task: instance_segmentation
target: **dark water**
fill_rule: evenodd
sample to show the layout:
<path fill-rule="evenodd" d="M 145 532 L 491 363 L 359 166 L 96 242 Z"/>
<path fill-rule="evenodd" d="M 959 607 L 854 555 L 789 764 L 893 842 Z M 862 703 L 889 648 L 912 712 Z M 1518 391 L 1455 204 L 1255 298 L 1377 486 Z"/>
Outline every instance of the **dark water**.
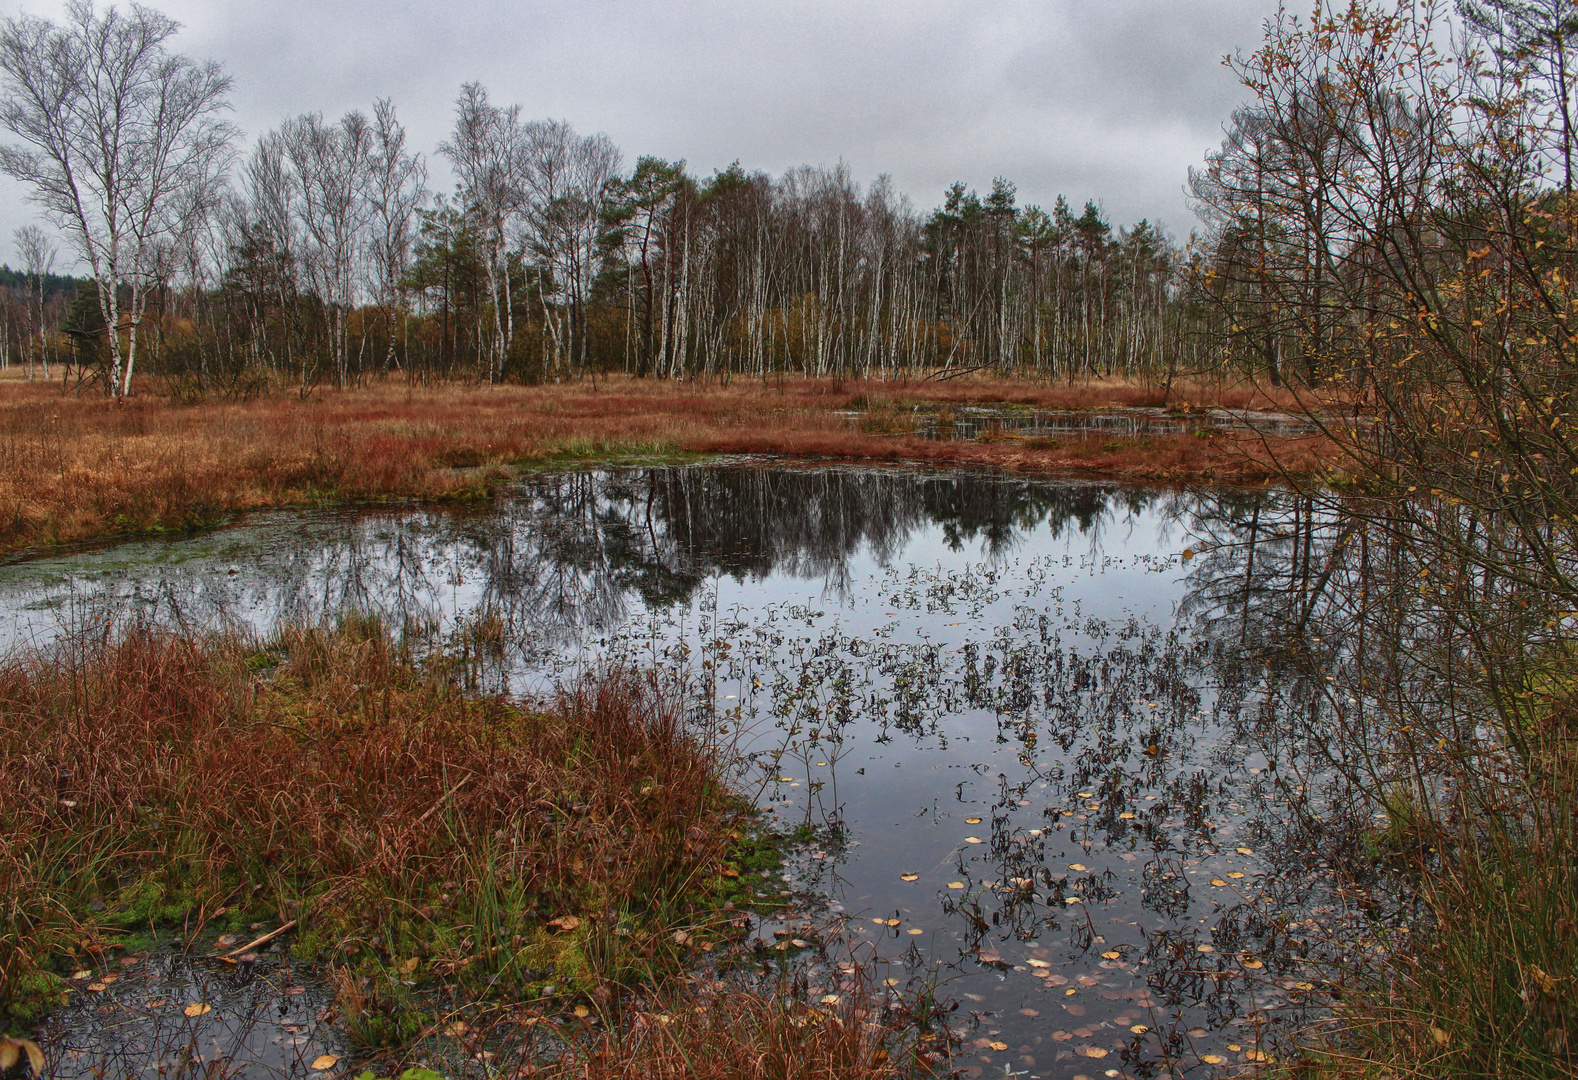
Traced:
<path fill-rule="evenodd" d="M 899 411 L 898 416 L 912 423 L 916 432 L 931 439 L 973 441 L 996 438 L 1031 438 L 1050 439 L 1107 435 L 1113 438 L 1208 434 L 1219 432 L 1251 432 L 1275 438 L 1296 438 L 1317 434 L 1320 426 L 1309 418 L 1284 413 L 1210 408 L 1181 413 L 1157 408 L 1128 408 L 1104 410 L 1044 410 L 983 406 L 962 406 L 944 411 L 927 410 Z M 851 416 L 862 419 L 866 414 L 855 413 Z"/>
<path fill-rule="evenodd" d="M 494 685 L 533 694 L 615 657 L 663 669 L 751 755 L 740 782 L 787 825 L 807 824 L 817 837 L 796 860 L 791 877 L 814 900 L 790 923 L 759 928 L 766 941 L 804 940 L 828 950 L 812 992 L 839 993 L 839 964 L 852 957 L 905 984 L 928 980 L 954 1002 L 967 1074 L 1060 1077 L 1203 1075 L 1274 1052 L 1277 1033 L 1298 1022 L 1342 910 L 1308 844 L 1309 817 L 1331 807 L 1290 770 L 1311 753 L 1292 732 L 1312 730 L 1323 688 L 1283 674 L 1266 649 L 1289 636 L 1287 596 L 1313 521 L 1308 507 L 1277 491 L 1165 490 L 960 473 L 743 464 L 540 475 L 486 512 L 276 513 L 194 539 L 134 543 L 0 567 L 0 630 L 12 644 L 45 642 L 65 623 L 131 612 L 192 627 L 269 624 L 360 608 L 459 642 L 482 619 L 505 647 L 487 660 Z M 297 1071 L 296 1047 L 334 1041 L 294 1014 L 235 1050 L 273 1071 Z M 86 1037 L 67 1014 L 52 1037 L 59 1048 Z"/>

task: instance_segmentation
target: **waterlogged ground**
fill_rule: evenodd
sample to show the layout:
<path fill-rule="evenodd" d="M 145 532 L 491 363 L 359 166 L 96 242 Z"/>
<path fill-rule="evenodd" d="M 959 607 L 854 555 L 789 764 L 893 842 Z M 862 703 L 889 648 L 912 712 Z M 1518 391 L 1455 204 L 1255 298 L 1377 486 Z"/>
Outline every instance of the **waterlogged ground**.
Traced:
<path fill-rule="evenodd" d="M 1277 583 L 1298 573 L 1302 507 L 1276 492 L 1170 491 L 971 474 L 845 468 L 797 469 L 748 463 L 536 476 L 486 513 L 414 510 L 372 514 L 277 513 L 190 540 L 132 543 L 0 567 L 0 632 L 11 645 L 45 642 L 63 625 L 136 613 L 197 628 L 232 621 L 254 626 L 368 608 L 477 652 L 496 687 L 537 694 L 609 661 L 660 668 L 749 755 L 741 781 L 787 826 L 805 826 L 810 836 L 791 873 L 808 898 L 800 912 L 759 930 L 769 962 L 810 961 L 809 994 L 838 995 L 854 961 L 903 987 L 934 983 L 939 997 L 957 1002 L 958 1065 L 967 1075 L 1096 1076 L 1204 1075 L 1274 1055 L 1276 1034 L 1299 1021 L 1328 939 L 1340 930 L 1345 902 L 1306 851 L 1321 795 L 1285 778 L 1306 749 L 1290 733 L 1320 709 L 1320 688 L 1282 677 L 1263 647 L 1287 629 Z M 336 1043 L 282 997 L 284 1012 L 231 1046 L 277 1072 L 301 1072 L 304 1054 Z M 99 998 L 62 1013 L 50 1035 L 56 1062 L 97 1038 Z"/>

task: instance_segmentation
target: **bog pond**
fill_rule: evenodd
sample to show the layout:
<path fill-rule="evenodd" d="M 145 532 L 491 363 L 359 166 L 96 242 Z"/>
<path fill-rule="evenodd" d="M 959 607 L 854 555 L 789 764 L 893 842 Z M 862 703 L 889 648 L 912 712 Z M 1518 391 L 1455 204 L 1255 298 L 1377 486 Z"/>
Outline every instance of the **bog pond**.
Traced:
<path fill-rule="evenodd" d="M 1277 599 L 1310 563 L 1311 509 L 1280 490 L 1160 489 L 971 472 L 736 463 L 534 474 L 484 510 L 274 511 L 193 538 L 133 541 L 0 566 L 0 635 L 11 648 L 43 644 L 65 627 L 134 615 L 196 628 L 373 612 L 486 653 L 487 689 L 541 695 L 615 662 L 660 672 L 696 715 L 745 754 L 737 782 L 786 829 L 802 828 L 787 876 L 804 901 L 792 915 L 755 931 L 781 955 L 814 955 L 807 992 L 837 992 L 841 965 L 855 961 L 903 985 L 927 980 L 955 1010 L 956 1066 L 972 1076 L 1204 1075 L 1272 1053 L 1277 1033 L 1309 1019 L 1302 1006 L 1331 949 L 1375 947 L 1344 937 L 1345 900 L 1320 865 L 1310 836 L 1337 794 L 1314 789 L 1305 738 L 1325 692 L 1318 678 L 1271 663 L 1267 646 L 1299 631 Z M 214 975 L 227 1006 L 188 1023 L 195 1052 L 300 1076 L 337 1040 L 313 1019 L 323 991 L 306 976 L 266 965 Z M 46 1031 L 60 1074 L 151 1045 L 148 1001 L 180 1001 L 197 973 L 152 959 L 97 995 L 77 994 Z"/>

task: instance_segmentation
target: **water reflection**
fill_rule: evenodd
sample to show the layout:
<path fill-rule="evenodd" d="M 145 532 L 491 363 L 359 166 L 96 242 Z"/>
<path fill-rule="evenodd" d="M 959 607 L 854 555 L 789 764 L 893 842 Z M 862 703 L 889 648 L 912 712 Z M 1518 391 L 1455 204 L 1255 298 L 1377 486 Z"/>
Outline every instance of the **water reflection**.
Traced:
<path fill-rule="evenodd" d="M 492 686 L 530 692 L 615 657 L 663 671 L 748 751 L 741 777 L 764 807 L 813 837 L 791 874 L 818 905 L 760 933 L 768 957 L 793 934 L 816 934 L 829 949 L 830 985 L 843 955 L 883 961 L 937 982 L 968 1014 L 962 1069 L 1047 1076 L 1192 1074 L 1269 1051 L 1277 1026 L 1296 1022 L 1326 952 L 1344 946 L 1343 899 L 1322 867 L 1316 795 L 1330 799 L 1319 740 L 1332 696 L 1313 667 L 1286 659 L 1311 645 L 1344 527 L 1327 512 L 1279 491 L 1163 490 L 969 473 L 734 465 L 541 475 L 485 512 L 280 513 L 193 540 L 122 545 L 0 569 L 0 604 L 12 642 L 46 637 L 58 622 L 113 608 L 202 627 L 225 621 L 255 626 L 363 609 L 473 651 Z"/>

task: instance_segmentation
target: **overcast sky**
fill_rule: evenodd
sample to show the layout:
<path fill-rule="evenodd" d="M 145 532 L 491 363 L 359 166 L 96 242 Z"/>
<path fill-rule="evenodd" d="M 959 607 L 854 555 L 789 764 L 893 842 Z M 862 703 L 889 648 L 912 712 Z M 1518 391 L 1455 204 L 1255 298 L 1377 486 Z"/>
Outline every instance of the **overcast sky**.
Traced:
<path fill-rule="evenodd" d="M 565 119 L 581 132 L 606 132 L 623 149 L 628 167 L 642 153 L 683 160 L 702 177 L 733 162 L 777 175 L 793 165 L 846 163 L 862 183 L 884 173 L 923 210 L 933 207 L 954 179 L 985 190 L 999 174 L 1017 183 L 1021 203 L 1096 200 L 1116 224 L 1158 219 L 1182 239 L 1196 223 L 1182 193 L 1188 167 L 1221 142 L 1222 125 L 1243 94 L 1221 62 L 1223 54 L 1255 47 L 1276 0 L 510 0 L 155 0 L 151 4 L 184 23 L 175 50 L 224 63 L 234 78 L 234 119 L 250 137 L 299 112 L 369 111 L 375 98 L 392 97 L 416 147 L 430 156 L 448 129 L 459 84 L 480 80 L 497 104 L 519 103 L 527 117 Z M 35 216 L 19 186 L 0 180 L 0 251 L 15 265 L 11 230 Z M 0 11 L 58 18 L 65 5 L 51 0 L 0 0 Z M 450 184 L 442 161 L 432 161 L 434 186 Z"/>

